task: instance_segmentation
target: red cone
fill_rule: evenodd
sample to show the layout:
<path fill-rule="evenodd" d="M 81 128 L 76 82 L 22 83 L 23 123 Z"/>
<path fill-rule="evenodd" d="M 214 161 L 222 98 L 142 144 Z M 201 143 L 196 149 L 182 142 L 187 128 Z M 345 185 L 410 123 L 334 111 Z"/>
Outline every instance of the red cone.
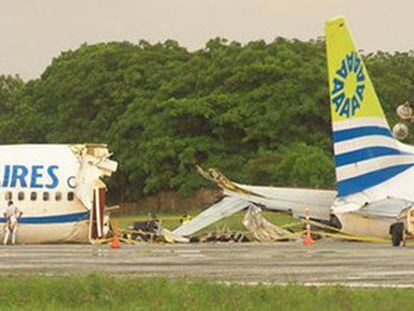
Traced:
<path fill-rule="evenodd" d="M 121 244 L 118 238 L 117 227 L 115 222 L 113 225 L 113 231 L 114 229 L 113 236 L 114 234 L 113 239 L 110 244 L 110 247 L 114 249 L 118 249 L 121 248 Z"/>
<path fill-rule="evenodd" d="M 314 241 L 311 236 L 311 232 L 310 215 L 310 210 L 311 209 L 307 208 L 305 210 L 306 232 L 306 235 L 304 241 L 303 239 L 303 244 L 306 246 L 310 246 L 314 244 Z"/>
<path fill-rule="evenodd" d="M 310 231 L 308 231 L 303 241 L 303 244 L 306 246 L 310 246 L 314 244 L 314 241 L 311 236 Z"/>

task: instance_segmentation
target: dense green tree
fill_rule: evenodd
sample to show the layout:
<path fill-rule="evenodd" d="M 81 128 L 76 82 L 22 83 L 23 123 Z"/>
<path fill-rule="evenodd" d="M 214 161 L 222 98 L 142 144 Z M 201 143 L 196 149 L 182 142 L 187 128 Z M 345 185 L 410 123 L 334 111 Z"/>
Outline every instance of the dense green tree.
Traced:
<path fill-rule="evenodd" d="M 14 75 L 0 75 L 0 111 L 1 115 L 3 115 L 7 114 L 10 109 L 9 105 L 11 101 L 11 99 L 24 84 L 23 80 L 17 75 L 13 76 Z"/>
<path fill-rule="evenodd" d="M 171 39 L 159 44 L 119 42 L 82 46 L 78 50 L 64 52 L 52 62 L 39 79 L 23 83 L 19 77 L 0 76 L 0 137 L 3 143 L 30 142 L 61 143 L 106 142 L 120 164 L 119 170 L 110 181 L 113 192 L 122 200 L 131 200 L 164 190 L 178 190 L 185 193 L 209 184 L 196 174 L 195 165 L 218 168 L 231 178 L 244 183 L 330 188 L 334 188 L 334 171 L 332 159 L 331 130 L 324 42 L 322 39 L 308 41 L 290 40 L 279 38 L 270 43 L 254 41 L 244 45 L 218 38 L 209 41 L 203 49 L 190 52 Z M 391 124 L 396 122 L 394 109 L 403 102 L 414 98 L 414 55 L 410 53 L 377 53 L 366 55 L 365 61 Z"/>

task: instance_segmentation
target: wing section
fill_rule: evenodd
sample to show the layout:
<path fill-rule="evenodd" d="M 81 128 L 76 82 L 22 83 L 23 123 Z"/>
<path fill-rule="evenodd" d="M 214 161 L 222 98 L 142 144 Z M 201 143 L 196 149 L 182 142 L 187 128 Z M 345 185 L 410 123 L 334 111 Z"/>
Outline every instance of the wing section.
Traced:
<path fill-rule="evenodd" d="M 231 197 L 226 197 L 220 201 L 198 215 L 194 218 L 188 222 L 175 229 L 172 233 L 182 236 L 190 236 L 195 233 L 208 226 L 224 218 L 232 215 L 237 212 L 242 210 L 248 207 L 251 203 L 242 199 L 239 199 Z"/>
<path fill-rule="evenodd" d="M 198 215 L 190 221 L 175 229 L 172 233 L 182 236 L 189 236 L 214 223 L 246 208 L 253 204 L 263 207 L 269 210 L 285 212 L 292 214 L 295 218 L 303 218 L 305 214 L 305 208 L 311 209 L 311 218 L 315 220 L 328 221 L 330 217 L 330 208 L 336 196 L 336 191 L 324 190 L 305 189 L 252 186 L 233 183 L 216 169 L 211 169 L 204 171 L 201 167 L 197 167 L 200 174 L 220 187 L 225 195 L 223 199 Z"/>
<path fill-rule="evenodd" d="M 225 194 L 233 197 L 243 199 L 259 205 L 264 205 L 266 209 L 291 213 L 293 217 L 300 218 L 304 216 L 304 212 L 306 208 L 310 209 L 312 218 L 318 220 L 329 220 L 330 212 L 330 208 L 335 199 L 337 194 L 336 191 L 328 190 L 293 188 L 265 187 L 236 184 L 234 184 L 239 188 L 244 190 L 246 192 L 236 192 L 230 189 L 225 189 L 223 190 Z"/>
<path fill-rule="evenodd" d="M 299 188 L 285 188 L 257 186 L 238 184 L 231 181 L 219 171 L 216 169 L 211 169 L 204 171 L 201 167 L 197 167 L 200 174 L 207 179 L 213 182 L 220 187 L 225 195 L 253 203 L 257 205 L 264 206 L 266 209 L 291 213 L 295 217 L 303 217 L 305 208 L 310 208 L 312 219 L 321 220 L 329 220 L 330 210 L 338 192 L 331 190 L 305 189 Z"/>

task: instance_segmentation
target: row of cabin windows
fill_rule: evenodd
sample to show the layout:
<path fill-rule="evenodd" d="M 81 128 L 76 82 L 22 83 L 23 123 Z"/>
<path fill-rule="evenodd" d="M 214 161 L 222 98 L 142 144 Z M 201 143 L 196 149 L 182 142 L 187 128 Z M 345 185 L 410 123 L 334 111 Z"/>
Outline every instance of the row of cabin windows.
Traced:
<path fill-rule="evenodd" d="M 44 192 L 42 193 L 41 194 L 41 199 L 44 201 L 49 201 L 53 198 L 53 194 L 52 194 L 48 192 Z M 21 191 L 17 193 L 17 201 L 21 201 L 25 200 L 25 192 Z M 39 194 L 38 192 L 31 192 L 30 195 L 30 200 L 32 201 L 36 201 L 40 195 Z M 54 200 L 57 201 L 61 201 L 64 196 L 61 192 L 57 192 L 54 194 Z M 13 192 L 9 191 L 5 193 L 5 199 L 6 201 L 14 199 L 13 198 Z M 73 201 L 74 199 L 74 192 L 67 192 L 66 197 L 67 201 Z"/>

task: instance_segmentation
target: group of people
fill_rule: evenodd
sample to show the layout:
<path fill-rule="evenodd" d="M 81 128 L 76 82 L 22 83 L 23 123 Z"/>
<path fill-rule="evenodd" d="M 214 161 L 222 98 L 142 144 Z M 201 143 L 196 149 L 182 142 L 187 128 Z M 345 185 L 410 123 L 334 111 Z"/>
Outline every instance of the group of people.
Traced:
<path fill-rule="evenodd" d="M 13 202 L 12 200 L 8 200 L 6 208 L 4 214 L 5 222 L 4 229 L 5 233 L 4 238 L 4 242 L 3 240 L 4 245 L 7 245 L 10 237 L 11 235 L 11 244 L 14 245 L 16 241 L 16 235 L 17 231 L 18 223 L 23 214 Z"/>

